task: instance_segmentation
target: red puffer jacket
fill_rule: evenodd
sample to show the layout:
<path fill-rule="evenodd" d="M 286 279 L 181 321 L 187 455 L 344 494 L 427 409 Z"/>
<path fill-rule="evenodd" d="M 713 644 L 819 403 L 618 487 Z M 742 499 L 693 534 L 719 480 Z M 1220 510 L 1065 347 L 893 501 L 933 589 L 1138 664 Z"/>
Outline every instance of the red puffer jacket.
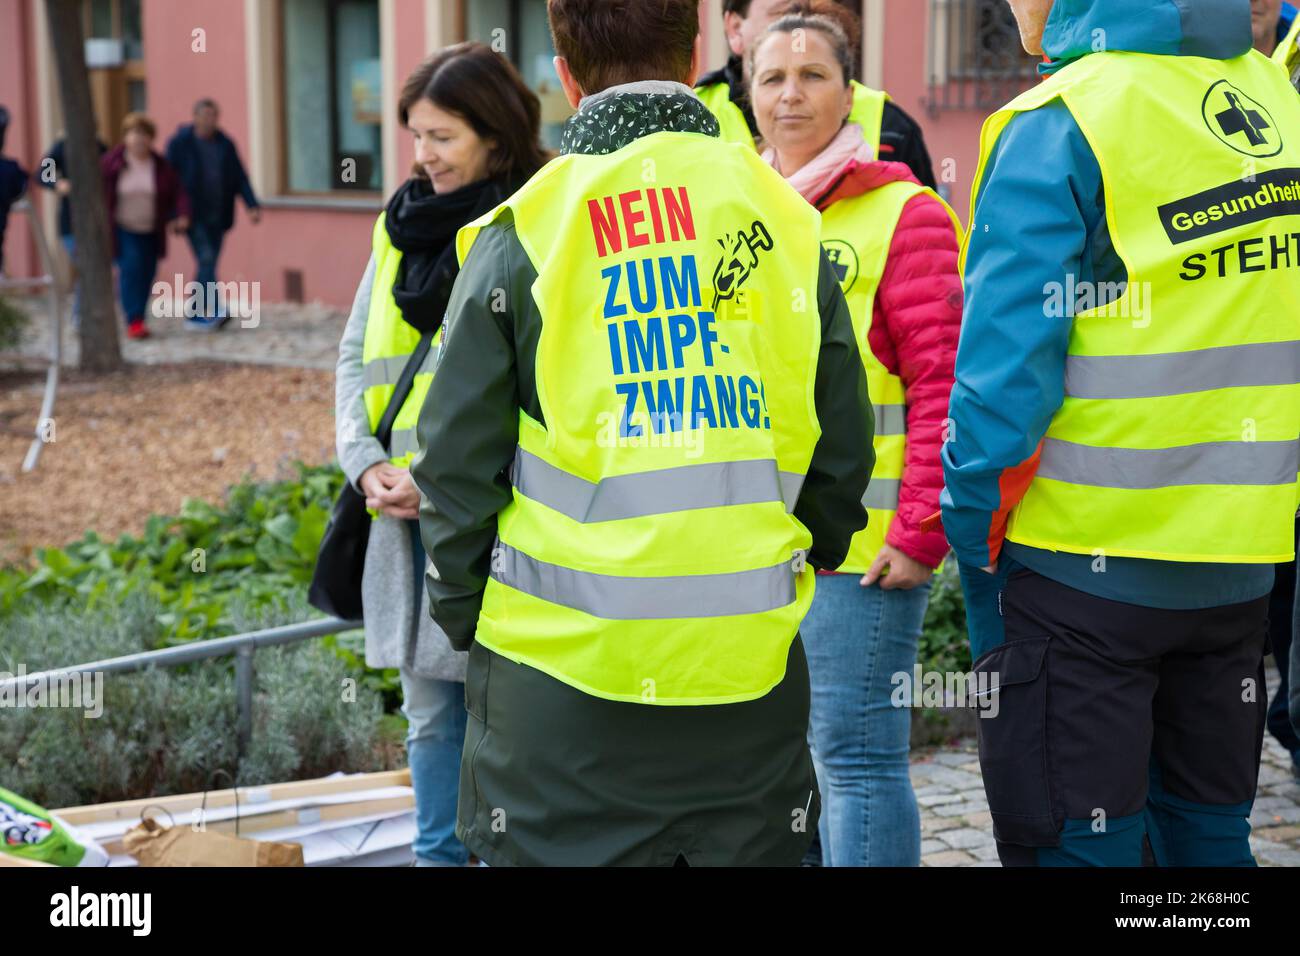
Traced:
<path fill-rule="evenodd" d="M 958 240 L 951 220 L 939 202 L 924 194 L 906 204 L 894 233 L 884 274 L 877 290 L 868 340 L 875 357 L 904 383 L 907 407 L 907 446 L 897 513 L 886 535 L 887 543 L 928 566 L 936 567 L 949 549 L 943 531 L 921 531 L 920 521 L 939 510 L 939 497 L 944 481 L 940 457 L 963 309 L 963 292 L 958 267 Z M 828 193 L 814 204 L 820 209 L 898 180 L 916 181 L 906 164 L 880 161 L 865 163 L 852 162 Z"/>

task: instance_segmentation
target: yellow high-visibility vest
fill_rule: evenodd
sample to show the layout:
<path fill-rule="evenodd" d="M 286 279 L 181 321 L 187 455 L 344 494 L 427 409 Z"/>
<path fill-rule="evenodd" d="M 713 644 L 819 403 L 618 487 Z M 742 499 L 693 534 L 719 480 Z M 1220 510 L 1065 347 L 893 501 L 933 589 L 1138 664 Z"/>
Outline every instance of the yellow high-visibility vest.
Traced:
<path fill-rule="evenodd" d="M 760 698 L 783 678 L 789 647 L 812 600 L 815 573 L 805 560 L 812 536 L 792 512 L 820 432 L 812 392 L 821 333 L 816 301 L 821 217 L 752 151 L 695 133 L 659 131 L 607 155 L 566 155 L 556 158 L 499 208 L 463 228 L 457 238 L 462 262 L 480 228 L 507 212 L 537 276 L 531 292 L 543 318 L 534 367 L 543 422 L 521 412 L 512 501 L 498 516 L 498 539 L 475 637 L 482 645 L 592 695 L 619 701 L 666 705 L 718 704 Z"/>
<path fill-rule="evenodd" d="M 722 82 L 696 88 L 697 95 L 719 122 L 721 138 L 729 142 L 742 143 L 754 149 L 756 145 L 741 108 L 731 101 L 728 83 Z M 851 111 L 847 121 L 861 126 L 866 142 L 871 146 L 874 158 L 878 158 L 884 104 L 889 98 L 886 93 L 869 88 L 852 79 L 853 97 Z"/>
<path fill-rule="evenodd" d="M 937 194 L 915 182 L 895 181 L 869 192 L 835 203 L 823 211 L 823 247 L 839 278 L 849 306 L 873 404 L 875 465 L 863 502 L 869 514 L 869 525 L 854 536 L 847 558 L 837 571 L 865 573 L 885 542 L 887 532 L 896 512 L 906 453 L 906 406 L 903 382 L 876 358 L 867 339 L 873 319 L 874 299 L 886 265 L 895 230 L 906 204 L 917 195 L 928 194 L 945 206 L 960 242 L 961 228 L 957 216 Z"/>
<path fill-rule="evenodd" d="M 398 272 L 402 253 L 393 246 L 385 228 L 385 213 L 380 213 L 372 232 L 372 250 L 375 266 L 363 343 L 364 400 L 372 433 L 377 428 L 393 395 L 394 388 L 407 362 L 420 340 L 420 333 L 404 321 L 392 291 Z M 430 349 L 394 422 L 390 447 L 390 462 L 398 467 L 408 467 L 418 448 L 416 428 L 425 397 L 432 381 L 437 351 L 442 335 L 439 327 Z"/>
<path fill-rule="evenodd" d="M 1009 119 L 1059 98 L 1075 118 L 1100 165 L 1111 242 L 1127 268 L 1128 282 L 1117 299 L 1074 314 L 1065 369 L 1065 399 L 1049 425 L 1035 477 L 1009 519 L 1007 538 L 1030 546 L 1076 553 L 1190 562 L 1273 563 L 1293 560 L 1293 520 L 1300 497 L 1300 135 L 1300 101 L 1270 60 L 1255 51 L 1231 60 L 1111 52 L 1088 55 L 1016 99 L 985 123 L 977 182 Z M 980 233 L 980 211 L 974 202 L 970 234 Z M 1056 306 L 1045 288 L 1045 309 Z"/>

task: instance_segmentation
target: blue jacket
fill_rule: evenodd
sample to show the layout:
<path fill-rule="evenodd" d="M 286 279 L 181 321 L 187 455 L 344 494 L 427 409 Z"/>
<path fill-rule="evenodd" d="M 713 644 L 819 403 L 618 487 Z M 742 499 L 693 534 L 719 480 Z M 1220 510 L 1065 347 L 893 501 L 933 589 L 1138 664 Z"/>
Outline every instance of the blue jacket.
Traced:
<path fill-rule="evenodd" d="M 1058 100 L 1043 108 L 1017 115 L 1007 126 L 985 168 L 973 207 L 965 274 L 965 311 L 950 405 L 951 437 L 942 451 L 946 486 L 941 498 L 945 532 L 960 562 L 973 567 L 989 566 L 1000 554 L 1007 515 L 1023 494 L 1036 464 L 1035 454 L 1064 396 L 1064 374 L 1072 317 L 1046 317 L 1043 302 L 1049 283 L 1116 282 L 1126 281 L 1126 270 L 1110 243 L 1099 164 L 1068 109 Z M 1104 37 L 1106 49 L 1222 59 L 1243 55 L 1253 46 L 1249 0 L 1056 0 L 1046 25 L 1043 46 L 1050 61 L 1039 67 L 1046 74 L 1091 53 L 1098 37 Z M 1004 553 L 1030 569 L 1085 592 L 1128 603 L 1167 608 L 1220 606 L 1260 597 L 1272 588 L 1273 566 L 1201 564 L 1107 557 L 1104 573 L 1095 573 L 1092 556 L 1040 550 L 1008 542 Z"/>
<path fill-rule="evenodd" d="M 228 231 L 234 224 L 234 204 L 236 195 L 241 195 L 247 208 L 252 209 L 259 205 L 234 143 L 220 130 L 215 131 L 214 136 L 220 152 L 220 189 L 215 195 L 207 188 L 204 178 L 199 143 L 192 124 L 181 125 L 166 146 L 166 158 L 176 170 L 191 201 L 193 218 L 196 222 L 205 219 L 216 222 L 223 231 Z"/>

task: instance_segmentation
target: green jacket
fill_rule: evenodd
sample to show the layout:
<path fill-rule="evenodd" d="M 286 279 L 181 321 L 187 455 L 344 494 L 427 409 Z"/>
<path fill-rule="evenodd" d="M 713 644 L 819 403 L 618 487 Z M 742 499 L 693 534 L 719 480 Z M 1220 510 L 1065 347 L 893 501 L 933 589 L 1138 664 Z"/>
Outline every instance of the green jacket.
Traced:
<path fill-rule="evenodd" d="M 432 615 L 457 649 L 471 649 L 466 699 L 470 715 L 461 785 L 459 836 L 488 863 L 671 863 L 798 862 L 816 825 L 818 804 L 807 744 L 808 678 L 801 645 L 796 639 L 785 681 L 759 701 L 711 707 L 663 708 L 597 699 L 476 645 L 473 641 L 494 545 L 497 515 L 512 498 L 507 472 L 516 452 L 519 408 L 544 425 L 533 372 L 542 319 L 530 292 L 536 275 L 507 214 L 479 234 L 461 270 L 447 310 L 443 352 L 417 429 L 422 452 L 411 469 L 422 495 L 421 530 L 431 566 L 426 578 Z M 823 334 L 813 391 L 822 433 L 794 512 L 813 535 L 809 561 L 818 568 L 837 568 L 866 517 L 861 501 L 873 464 L 871 408 L 848 308 L 830 264 L 823 254 L 817 299 Z M 605 155 L 650 132 L 673 128 L 717 136 L 717 123 L 686 86 L 652 83 L 617 87 L 586 99 L 565 129 L 564 149 Z M 804 828 L 790 826 L 803 808 Z"/>

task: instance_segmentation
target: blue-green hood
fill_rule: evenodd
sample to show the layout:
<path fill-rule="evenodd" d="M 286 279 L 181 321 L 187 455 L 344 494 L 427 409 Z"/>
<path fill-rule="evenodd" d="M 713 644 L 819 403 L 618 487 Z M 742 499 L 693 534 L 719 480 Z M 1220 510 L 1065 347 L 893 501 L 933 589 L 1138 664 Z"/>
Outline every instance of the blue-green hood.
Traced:
<path fill-rule="evenodd" d="M 1245 54 L 1253 45 L 1249 0 L 1056 0 L 1044 29 L 1043 48 L 1052 61 L 1039 67 L 1042 72 L 1049 73 L 1072 61 L 1101 49 L 1167 55 L 1196 56 L 1217 59 L 1228 59 Z"/>

